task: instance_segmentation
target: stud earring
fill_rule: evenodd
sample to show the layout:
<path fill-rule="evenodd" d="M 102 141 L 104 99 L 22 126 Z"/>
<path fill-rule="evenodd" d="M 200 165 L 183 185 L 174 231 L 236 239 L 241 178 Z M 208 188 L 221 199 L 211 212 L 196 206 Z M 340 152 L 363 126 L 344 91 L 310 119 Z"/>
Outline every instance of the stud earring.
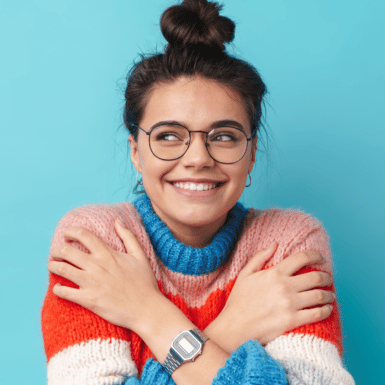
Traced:
<path fill-rule="evenodd" d="M 139 181 L 139 173 L 137 170 L 137 177 L 136 178 L 138 185 L 143 185 L 143 183 Z"/>
<path fill-rule="evenodd" d="M 248 174 L 249 179 L 250 179 L 249 183 L 244 186 L 246 187 L 250 187 L 252 182 L 251 176 L 252 175 Z"/>

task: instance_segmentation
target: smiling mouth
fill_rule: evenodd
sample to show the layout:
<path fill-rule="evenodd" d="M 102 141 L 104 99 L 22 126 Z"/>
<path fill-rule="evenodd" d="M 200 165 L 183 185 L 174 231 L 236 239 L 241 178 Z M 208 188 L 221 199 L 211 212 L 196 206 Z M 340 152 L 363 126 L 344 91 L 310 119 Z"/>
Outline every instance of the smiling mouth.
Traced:
<path fill-rule="evenodd" d="M 186 190 L 195 191 L 205 191 L 214 189 L 224 184 L 226 182 L 208 183 L 200 183 L 184 182 L 186 183 L 178 182 L 171 183 L 176 187 Z"/>

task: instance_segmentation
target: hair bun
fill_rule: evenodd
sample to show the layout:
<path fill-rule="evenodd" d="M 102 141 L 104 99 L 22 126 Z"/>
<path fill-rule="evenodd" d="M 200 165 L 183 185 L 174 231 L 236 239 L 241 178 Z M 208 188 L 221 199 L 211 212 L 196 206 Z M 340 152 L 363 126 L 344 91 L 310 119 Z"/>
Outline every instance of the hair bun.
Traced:
<path fill-rule="evenodd" d="M 204 45 L 213 48 L 217 48 L 224 52 L 225 44 L 231 42 L 234 38 L 235 23 L 228 18 L 218 15 L 223 7 L 217 3 L 204 0 L 186 0 L 179 5 L 172 6 L 165 10 L 161 18 L 161 29 L 162 33 L 171 46 L 184 47 L 188 47 L 194 45 Z"/>

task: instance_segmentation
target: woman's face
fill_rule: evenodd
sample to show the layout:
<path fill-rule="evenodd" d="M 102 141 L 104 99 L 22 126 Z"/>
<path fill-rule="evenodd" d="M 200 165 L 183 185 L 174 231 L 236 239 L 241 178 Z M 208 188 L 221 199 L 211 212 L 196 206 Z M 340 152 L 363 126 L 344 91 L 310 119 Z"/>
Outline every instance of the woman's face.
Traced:
<path fill-rule="evenodd" d="M 131 147 L 131 158 L 137 171 L 142 172 L 143 184 L 155 211 L 179 240 L 183 242 L 183 232 L 200 229 L 215 234 L 226 219 L 227 213 L 239 199 L 245 186 L 247 177 L 255 162 L 256 140 L 249 142 L 245 156 L 235 164 L 221 164 L 210 158 L 205 145 L 205 133 L 191 133 L 191 142 L 187 152 L 179 159 L 171 161 L 160 160 L 154 156 L 150 149 L 148 136 L 139 129 L 136 142 L 131 134 L 129 138 Z M 239 95 L 227 87 L 216 82 L 200 77 L 181 77 L 173 82 L 156 85 L 151 92 L 145 109 L 143 118 L 138 125 L 149 133 L 152 126 L 162 121 L 171 121 L 176 122 L 192 131 L 198 130 L 208 132 L 215 123 L 224 120 L 231 120 L 240 124 L 249 138 L 251 134 L 249 118 Z M 194 190 L 177 187 L 181 185 L 201 184 L 211 187 L 207 190 Z"/>

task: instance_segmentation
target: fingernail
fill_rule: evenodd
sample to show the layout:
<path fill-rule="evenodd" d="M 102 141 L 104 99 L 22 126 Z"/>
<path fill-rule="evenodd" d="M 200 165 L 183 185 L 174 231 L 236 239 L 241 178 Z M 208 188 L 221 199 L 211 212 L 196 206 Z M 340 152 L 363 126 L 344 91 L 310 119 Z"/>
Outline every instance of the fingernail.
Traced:
<path fill-rule="evenodd" d="M 336 297 L 336 294 L 334 293 L 332 293 L 332 295 L 335 301 Z"/>
<path fill-rule="evenodd" d="M 122 227 L 125 228 L 124 224 L 123 224 L 119 218 L 117 218 L 115 222 Z"/>
<path fill-rule="evenodd" d="M 330 305 L 329 306 L 331 310 L 332 311 L 333 311 L 333 307 L 334 306 Z"/>

